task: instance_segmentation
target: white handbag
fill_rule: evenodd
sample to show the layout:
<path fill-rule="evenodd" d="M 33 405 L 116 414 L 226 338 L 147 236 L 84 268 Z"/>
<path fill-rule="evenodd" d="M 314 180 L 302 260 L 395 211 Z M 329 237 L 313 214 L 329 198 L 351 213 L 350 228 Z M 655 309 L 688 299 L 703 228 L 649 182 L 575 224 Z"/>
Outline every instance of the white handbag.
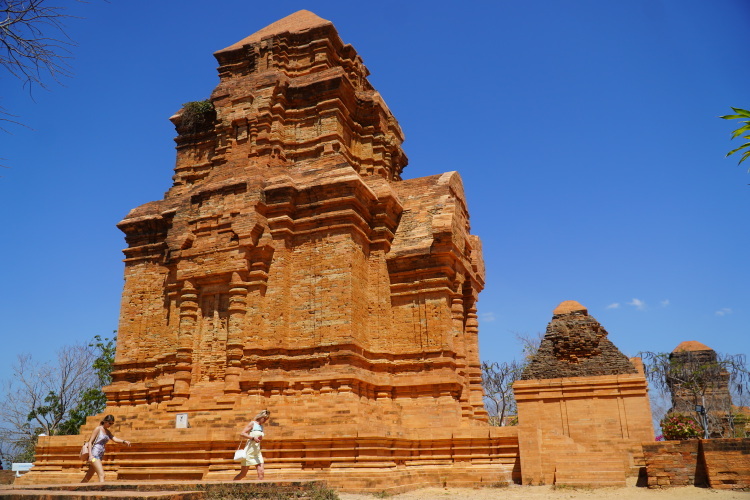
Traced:
<path fill-rule="evenodd" d="M 86 440 L 83 445 L 80 452 L 80 458 L 84 461 L 88 461 L 90 453 L 90 442 Z"/>
<path fill-rule="evenodd" d="M 241 461 L 245 459 L 246 457 L 246 448 L 242 446 L 242 441 L 240 441 L 240 443 L 236 451 L 235 451 L 233 460 L 236 461 Z"/>

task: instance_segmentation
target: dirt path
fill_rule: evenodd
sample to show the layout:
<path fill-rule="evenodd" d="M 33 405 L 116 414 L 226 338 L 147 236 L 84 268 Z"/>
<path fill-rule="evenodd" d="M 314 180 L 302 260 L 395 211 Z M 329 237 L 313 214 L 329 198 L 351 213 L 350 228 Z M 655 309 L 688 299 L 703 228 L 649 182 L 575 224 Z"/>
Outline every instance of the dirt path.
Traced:
<path fill-rule="evenodd" d="M 373 500 L 377 498 L 387 498 L 391 500 L 596 500 L 738 500 L 750 500 L 750 492 L 717 490 L 691 487 L 683 487 L 655 490 L 634 487 L 590 489 L 555 488 L 551 486 L 512 486 L 500 488 L 465 489 L 461 488 L 428 488 L 391 496 L 363 494 L 339 493 L 341 500 Z"/>

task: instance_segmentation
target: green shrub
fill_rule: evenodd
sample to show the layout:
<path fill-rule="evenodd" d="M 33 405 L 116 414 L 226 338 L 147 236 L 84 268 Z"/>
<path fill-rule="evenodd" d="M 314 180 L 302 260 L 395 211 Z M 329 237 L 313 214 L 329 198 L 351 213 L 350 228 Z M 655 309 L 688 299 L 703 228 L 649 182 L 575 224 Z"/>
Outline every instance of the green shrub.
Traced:
<path fill-rule="evenodd" d="M 213 103 L 209 100 L 193 101 L 182 104 L 183 108 L 181 116 L 180 129 L 181 133 L 187 133 L 192 134 L 210 129 L 216 117 L 216 112 Z"/>
<path fill-rule="evenodd" d="M 339 500 L 339 497 L 336 491 L 324 485 L 316 485 L 311 488 L 310 492 L 310 496 L 311 500 Z"/>
<path fill-rule="evenodd" d="M 339 500 L 339 496 L 334 490 L 323 484 L 313 483 L 301 489 L 290 488 L 272 483 L 263 483 L 241 482 L 237 481 L 217 484 L 210 484 L 203 485 L 206 500 L 334 500 Z"/>

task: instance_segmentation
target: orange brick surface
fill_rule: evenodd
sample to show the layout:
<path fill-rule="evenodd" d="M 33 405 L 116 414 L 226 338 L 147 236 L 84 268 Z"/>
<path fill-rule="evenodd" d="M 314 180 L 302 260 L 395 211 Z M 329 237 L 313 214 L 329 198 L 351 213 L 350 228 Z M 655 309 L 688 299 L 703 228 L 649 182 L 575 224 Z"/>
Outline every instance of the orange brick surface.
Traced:
<path fill-rule="evenodd" d="M 488 429 L 482 397 L 476 305 L 485 277 L 480 240 L 470 233 L 469 214 L 460 176 L 455 171 L 406 181 L 400 176 L 408 161 L 400 146 L 404 137 L 396 119 L 367 79 L 369 72 L 352 46 L 343 43 L 330 22 L 302 10 L 217 53 L 220 81 L 210 98 L 215 110 L 195 121 L 187 108 L 170 117 L 178 133 L 174 183 L 162 199 L 135 208 L 117 225 L 125 234 L 125 279 L 112 384 L 106 388 L 109 412 L 117 418 L 116 432 L 136 443 L 132 448 L 108 451 L 110 470 L 122 479 L 162 474 L 166 478 L 229 478 L 237 468 L 230 460 L 240 428 L 261 408 L 273 412 L 264 447 L 271 472 L 286 476 L 361 471 L 361 481 L 390 472 L 401 481 L 501 482 L 509 478 L 517 461 L 516 432 Z M 81 469 L 76 457 L 81 438 L 52 437 L 40 440 L 37 466 L 24 479 L 29 482 L 76 478 Z M 175 430 L 175 415 L 187 413 L 191 428 Z M 88 434 L 102 416 L 91 417 L 81 433 Z"/>
<path fill-rule="evenodd" d="M 557 379 L 523 380 L 513 384 L 518 407 L 519 428 L 519 448 L 523 484 L 550 484 L 624 486 L 626 477 L 636 475 L 643 462 L 641 442 L 654 440 L 645 379 L 641 373 L 624 375 L 580 377 Z"/>
<path fill-rule="evenodd" d="M 521 380 L 514 384 L 519 423 L 519 449 L 523 484 L 551 484 L 577 486 L 625 486 L 627 477 L 639 475 L 643 460 L 641 442 L 654 440 L 647 386 L 640 359 L 627 359 L 607 338 L 607 331 L 589 314 L 587 309 L 576 301 L 565 301 L 556 307 L 540 346 L 525 369 Z"/>
<path fill-rule="evenodd" d="M 750 438 L 733 438 L 731 439 L 719 439 L 701 440 L 701 447 L 709 484 L 712 488 L 721 489 L 750 489 Z"/>
<path fill-rule="evenodd" d="M 142 408 L 150 417 L 136 424 L 141 427 L 181 411 L 202 422 L 202 412 L 228 411 L 220 419 L 233 426 L 257 408 L 274 409 L 274 420 L 286 428 L 327 424 L 361 426 L 376 421 L 391 433 L 403 428 L 473 425 L 484 421 L 477 346 L 476 300 L 485 280 L 479 239 L 469 233 L 468 213 L 460 177 L 455 172 L 404 181 L 400 177 L 407 160 L 400 147 L 403 137 L 397 122 L 367 79 L 368 71 L 352 47 L 342 43 L 331 23 L 303 10 L 216 54 L 221 82 L 211 95 L 217 118 L 206 130 L 185 130 L 185 109 L 171 118 L 179 131 L 174 184 L 162 200 L 137 207 L 120 224 L 128 243 L 114 382 L 106 390 L 111 408 L 127 422 L 140 414 L 117 408 Z"/>
<path fill-rule="evenodd" d="M 643 445 L 648 477 L 648 487 L 653 488 L 662 488 L 689 485 L 703 486 L 707 485 L 716 489 L 750 489 L 750 438 L 729 438 L 704 440 L 666 441 Z"/>
<path fill-rule="evenodd" d="M 685 441 L 668 441 L 643 444 L 644 456 L 646 464 L 649 488 L 661 488 L 692 485 L 697 486 L 707 486 L 706 472 L 700 456 L 700 440 L 687 440 Z"/>
<path fill-rule="evenodd" d="M 302 10 L 216 53 L 220 81 L 210 98 L 214 109 L 196 122 L 185 108 L 170 118 L 178 131 L 174 182 L 163 198 L 135 208 L 117 225 L 125 234 L 125 279 L 112 384 L 106 388 L 108 412 L 116 417 L 115 433 L 134 442 L 131 448 L 109 445 L 104 463 L 110 480 L 230 480 L 240 467 L 231 460 L 241 428 L 262 408 L 272 411 L 263 445 L 269 480 L 323 479 L 340 490 L 395 492 L 428 485 L 473 486 L 508 482 L 619 485 L 644 463 L 640 442 L 654 440 L 644 375 L 606 339 L 606 332 L 576 302 L 558 310 L 560 318 L 543 350 L 556 357 L 535 373 L 567 373 L 563 377 L 519 381 L 515 387 L 520 426 L 489 428 L 484 408 L 478 348 L 477 302 L 485 280 L 481 242 L 470 230 L 467 202 L 459 174 L 454 171 L 406 181 L 400 176 L 407 163 L 399 124 L 367 78 L 369 72 L 352 46 L 343 43 L 330 22 Z M 20 480 L 25 484 L 81 481 L 84 469 L 78 457 L 82 436 L 40 437 L 35 467 Z M 177 414 L 187 414 L 190 428 L 174 428 Z M 102 417 L 90 417 L 81 434 L 87 435 Z M 562 352 L 553 342 L 570 346 Z"/>

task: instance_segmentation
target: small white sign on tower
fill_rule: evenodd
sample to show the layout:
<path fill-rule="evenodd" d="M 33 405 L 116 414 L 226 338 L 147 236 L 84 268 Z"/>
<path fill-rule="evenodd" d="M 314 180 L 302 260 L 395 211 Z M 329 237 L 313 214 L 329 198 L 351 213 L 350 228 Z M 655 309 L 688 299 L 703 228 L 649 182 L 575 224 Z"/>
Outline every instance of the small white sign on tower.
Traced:
<path fill-rule="evenodd" d="M 180 413 L 176 415 L 176 428 L 189 428 L 188 415 L 187 413 Z"/>

